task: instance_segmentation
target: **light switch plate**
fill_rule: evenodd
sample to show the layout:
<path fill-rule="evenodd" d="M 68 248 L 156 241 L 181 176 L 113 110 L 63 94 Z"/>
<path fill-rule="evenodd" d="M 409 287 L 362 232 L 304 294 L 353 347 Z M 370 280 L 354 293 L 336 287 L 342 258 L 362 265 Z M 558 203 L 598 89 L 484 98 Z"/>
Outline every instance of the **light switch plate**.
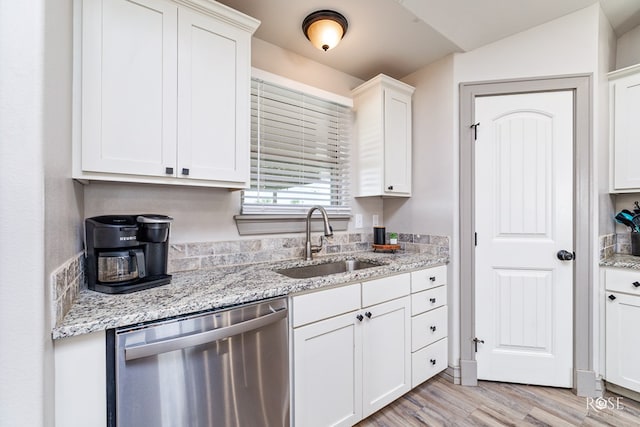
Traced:
<path fill-rule="evenodd" d="M 363 228 L 363 215 L 361 214 L 356 214 L 355 217 L 355 227 L 356 229 L 361 228 Z"/>
<path fill-rule="evenodd" d="M 372 217 L 372 225 L 374 226 L 378 226 L 379 224 L 379 215 L 375 214 Z"/>

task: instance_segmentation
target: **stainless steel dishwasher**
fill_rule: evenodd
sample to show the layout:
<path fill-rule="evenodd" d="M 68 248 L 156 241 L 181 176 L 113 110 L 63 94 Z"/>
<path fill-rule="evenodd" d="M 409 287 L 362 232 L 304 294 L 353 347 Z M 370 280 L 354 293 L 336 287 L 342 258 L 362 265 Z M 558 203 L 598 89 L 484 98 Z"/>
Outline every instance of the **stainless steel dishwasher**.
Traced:
<path fill-rule="evenodd" d="M 108 424 L 120 427 L 139 427 L 284 426 L 289 426 L 289 378 L 286 297 L 254 304 L 241 306 L 231 309 L 169 320 L 141 326 L 117 329 L 112 333 L 113 371 L 110 375 L 115 386 L 108 394 Z"/>

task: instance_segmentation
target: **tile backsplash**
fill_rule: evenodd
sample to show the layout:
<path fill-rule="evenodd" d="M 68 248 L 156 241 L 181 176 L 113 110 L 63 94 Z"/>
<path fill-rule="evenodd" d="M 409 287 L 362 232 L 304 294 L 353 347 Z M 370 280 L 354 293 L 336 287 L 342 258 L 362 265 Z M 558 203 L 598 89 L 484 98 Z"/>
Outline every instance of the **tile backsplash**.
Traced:
<path fill-rule="evenodd" d="M 304 257 L 305 236 L 299 237 L 277 237 L 243 240 L 170 244 L 168 272 L 172 273 L 184 271 L 190 271 L 228 265 L 233 265 L 262 262 L 271 262 Z M 84 253 L 80 252 L 57 269 L 51 274 L 50 281 L 52 296 L 52 321 L 54 325 L 59 323 L 68 312 L 81 289 L 86 289 Z M 402 251 L 423 253 L 438 256 L 448 256 L 450 249 L 449 237 L 423 234 L 400 233 L 398 241 Z M 327 239 L 323 237 L 323 247 L 318 256 L 343 253 L 360 252 L 370 250 L 373 239 L 373 233 L 345 233 L 335 233 L 332 238 Z M 319 244 L 320 235 L 314 232 L 311 243 Z"/>
<path fill-rule="evenodd" d="M 64 317 L 72 305 L 80 290 L 86 287 L 84 272 L 85 268 L 84 256 L 84 252 L 80 252 L 58 268 L 50 275 L 50 283 L 52 299 L 51 316 L 52 325 L 58 324 Z"/>
<path fill-rule="evenodd" d="M 615 247 L 615 252 L 621 254 L 631 254 L 631 233 L 627 232 L 628 233 L 620 233 L 616 234 Z"/>
<path fill-rule="evenodd" d="M 304 253 L 305 237 L 299 237 L 267 238 L 259 239 L 177 244 L 171 244 L 169 256 L 169 272 L 187 271 L 226 265 L 233 265 L 260 262 L 270 262 L 303 257 Z M 373 238 L 373 233 L 335 233 L 333 237 L 328 239 L 323 237 L 323 247 L 318 256 L 334 254 L 366 251 L 370 249 Z M 402 251 L 428 253 L 434 255 L 449 255 L 449 238 L 445 236 L 432 236 L 424 234 L 399 234 L 399 243 Z M 312 244 L 319 244 L 320 235 L 316 234 L 312 237 Z"/>
<path fill-rule="evenodd" d="M 599 243 L 600 259 L 608 258 L 616 254 L 631 254 L 631 233 L 628 232 L 604 235 L 599 237 Z"/>
<path fill-rule="evenodd" d="M 604 235 L 599 236 L 599 248 L 600 260 L 613 256 L 613 254 L 617 252 L 616 249 L 616 243 L 617 239 L 615 234 L 610 234 Z"/>

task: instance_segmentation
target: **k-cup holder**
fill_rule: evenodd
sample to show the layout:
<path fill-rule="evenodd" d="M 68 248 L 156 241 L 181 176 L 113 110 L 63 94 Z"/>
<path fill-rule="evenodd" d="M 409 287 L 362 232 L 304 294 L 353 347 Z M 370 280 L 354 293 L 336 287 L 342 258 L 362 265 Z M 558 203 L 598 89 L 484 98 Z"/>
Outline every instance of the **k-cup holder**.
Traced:
<path fill-rule="evenodd" d="M 373 228 L 374 240 L 374 244 L 379 245 L 383 245 L 385 244 L 386 236 L 386 228 L 384 227 L 377 226 Z"/>

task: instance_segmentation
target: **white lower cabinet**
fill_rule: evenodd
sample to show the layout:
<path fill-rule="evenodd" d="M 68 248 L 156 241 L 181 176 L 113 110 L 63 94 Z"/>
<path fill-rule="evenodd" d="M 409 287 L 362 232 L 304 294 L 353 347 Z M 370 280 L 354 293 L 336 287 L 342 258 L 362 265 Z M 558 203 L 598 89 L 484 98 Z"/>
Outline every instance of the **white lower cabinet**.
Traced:
<path fill-rule="evenodd" d="M 446 279 L 446 266 L 440 266 L 411 273 L 412 344 L 411 348 L 412 354 L 412 387 L 415 387 L 447 368 L 448 352 L 448 321 Z"/>
<path fill-rule="evenodd" d="M 362 338 L 363 402 L 363 417 L 367 417 L 393 401 L 411 389 L 410 330 L 410 300 L 408 296 L 399 299 L 369 307 L 364 310 L 366 319 L 362 322 L 363 330 Z"/>
<path fill-rule="evenodd" d="M 616 269 L 605 269 L 606 297 L 606 381 L 640 393 L 640 363 L 637 358 L 640 353 L 640 342 L 638 338 L 637 327 L 640 323 L 640 272 L 627 271 Z"/>
<path fill-rule="evenodd" d="M 361 341 L 362 331 L 354 311 L 347 314 L 317 322 L 294 330 L 293 338 L 294 342 L 294 417 L 296 426 L 350 426 L 358 422 L 362 417 L 362 408 L 360 399 L 362 387 L 362 373 L 361 366 L 362 352 Z"/>
<path fill-rule="evenodd" d="M 300 323 L 319 317 L 323 311 L 330 315 L 338 294 L 342 297 L 340 306 L 351 307 L 345 300 L 352 298 L 339 288 L 293 297 L 293 411 L 294 425 L 307 427 L 320 426 L 351 426 L 409 391 L 411 382 L 409 273 L 355 285 L 358 292 L 358 307 L 351 311 L 304 325 Z M 364 295 L 376 304 L 365 306 L 360 303 L 360 285 Z M 309 316 L 307 311 L 314 311 L 318 316 Z M 321 305 L 323 301 L 327 306 L 325 311 Z M 389 286 L 398 282 L 400 286 Z"/>
<path fill-rule="evenodd" d="M 291 297 L 292 320 L 293 425 L 300 427 L 352 426 L 390 403 L 409 390 L 447 368 L 447 339 L 446 266 L 442 266 Z"/>
<path fill-rule="evenodd" d="M 104 426 L 107 418 L 106 397 L 107 388 L 106 377 L 106 343 L 105 332 L 101 331 L 78 336 L 54 340 L 55 386 L 55 427 L 66 427 Z"/>

